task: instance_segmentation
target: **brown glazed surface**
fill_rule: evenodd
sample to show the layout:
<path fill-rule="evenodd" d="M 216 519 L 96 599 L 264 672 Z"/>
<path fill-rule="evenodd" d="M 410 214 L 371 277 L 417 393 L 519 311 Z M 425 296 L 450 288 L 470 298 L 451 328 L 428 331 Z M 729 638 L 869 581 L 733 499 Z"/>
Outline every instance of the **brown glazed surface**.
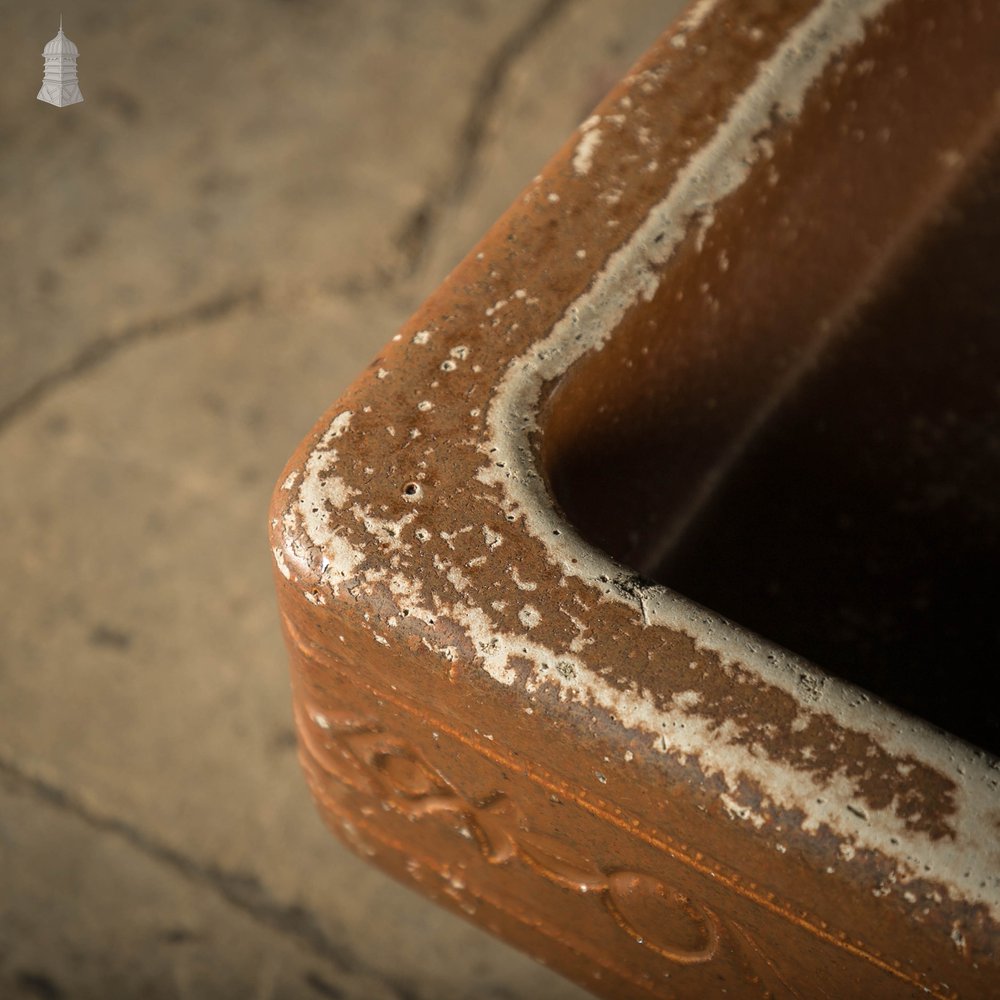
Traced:
<path fill-rule="evenodd" d="M 324 818 L 355 849 L 409 884 L 607 997 L 1000 997 L 1000 812 L 997 711 L 981 694 L 999 649 L 992 612 L 1000 545 L 997 394 L 997 128 L 1000 105 L 1000 8 L 984 0 L 701 0 L 651 49 L 305 440 L 279 479 L 270 521 L 303 764 Z"/>

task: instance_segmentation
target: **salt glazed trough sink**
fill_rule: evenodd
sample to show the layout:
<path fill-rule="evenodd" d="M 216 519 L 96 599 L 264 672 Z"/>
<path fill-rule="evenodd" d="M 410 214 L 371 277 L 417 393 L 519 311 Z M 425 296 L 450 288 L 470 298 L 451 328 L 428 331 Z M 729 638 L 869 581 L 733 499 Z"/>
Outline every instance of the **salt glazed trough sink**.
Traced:
<path fill-rule="evenodd" d="M 1000 997 L 1000 704 L 990 688 L 1000 660 L 1000 280 L 1000 5 L 994 0 L 700 0 L 656 43 L 321 420 L 280 475 L 269 522 L 303 766 L 323 817 L 349 845 L 394 876 L 605 997 Z"/>

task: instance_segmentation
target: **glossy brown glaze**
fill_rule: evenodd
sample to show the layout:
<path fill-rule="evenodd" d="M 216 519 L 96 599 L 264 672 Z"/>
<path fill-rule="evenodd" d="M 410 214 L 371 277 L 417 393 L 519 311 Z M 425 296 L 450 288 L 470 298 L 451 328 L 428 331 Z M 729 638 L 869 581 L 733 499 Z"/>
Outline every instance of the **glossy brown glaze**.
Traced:
<path fill-rule="evenodd" d="M 980 679 L 992 664 L 987 601 L 970 598 L 996 578 L 996 292 L 989 262 L 995 254 L 1000 13 L 994 4 L 936 0 L 698 2 L 618 87 L 316 427 L 283 472 L 272 508 L 272 544 L 289 647 L 303 763 L 324 817 L 351 845 L 400 878 L 606 996 L 999 996 L 1000 822 L 995 714 L 945 662 L 949 651 Z M 982 750 L 899 710 L 899 706 L 946 725 Z"/>

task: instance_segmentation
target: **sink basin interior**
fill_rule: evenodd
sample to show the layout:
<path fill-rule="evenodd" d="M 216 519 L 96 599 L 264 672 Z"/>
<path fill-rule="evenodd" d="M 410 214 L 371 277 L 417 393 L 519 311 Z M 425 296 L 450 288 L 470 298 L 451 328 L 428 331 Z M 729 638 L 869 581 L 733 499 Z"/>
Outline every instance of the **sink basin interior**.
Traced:
<path fill-rule="evenodd" d="M 793 215 L 778 201 L 755 210 L 745 198 L 737 225 L 718 218 L 700 248 L 680 247 L 653 301 L 636 307 L 604 349 L 579 362 L 547 395 L 538 447 L 554 500 L 580 532 L 619 561 L 905 709 L 994 753 L 1000 753 L 1000 710 L 982 691 L 1000 658 L 1000 286 L 996 265 L 1000 231 L 1000 156 L 980 153 L 943 195 L 922 198 L 920 212 L 888 217 L 879 239 L 852 217 Z M 792 182 L 788 204 L 802 194 Z M 782 225 L 795 235 L 782 242 Z"/>

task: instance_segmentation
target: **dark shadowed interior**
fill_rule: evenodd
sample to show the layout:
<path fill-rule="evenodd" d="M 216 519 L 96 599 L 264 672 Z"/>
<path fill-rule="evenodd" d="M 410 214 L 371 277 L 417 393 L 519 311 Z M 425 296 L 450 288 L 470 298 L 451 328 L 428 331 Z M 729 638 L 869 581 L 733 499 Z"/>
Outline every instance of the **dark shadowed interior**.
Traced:
<path fill-rule="evenodd" d="M 540 452 L 558 505 L 584 535 L 624 563 L 836 674 L 994 753 L 1000 752 L 1000 716 L 994 699 L 984 696 L 1000 657 L 1000 283 L 997 266 L 1000 231 L 1000 156 L 982 156 L 904 239 L 860 296 L 855 285 L 834 329 L 827 327 L 821 347 L 783 332 L 780 314 L 745 322 L 756 279 L 750 265 L 732 285 L 732 357 L 727 358 L 725 319 L 697 340 L 698 315 L 667 289 L 607 347 L 575 367 L 548 397 Z M 796 304 L 809 300 L 823 262 L 803 260 L 803 293 L 796 297 L 787 278 L 775 293 L 794 325 Z M 843 246 L 851 247 L 851 233 L 831 239 L 828 274 L 833 275 Z M 697 266 L 680 253 L 674 265 L 689 288 Z M 747 394 L 756 383 L 770 401 L 754 407 Z M 768 343 L 757 352 L 747 346 L 754 335 Z M 589 397 L 596 416 L 581 419 Z"/>

